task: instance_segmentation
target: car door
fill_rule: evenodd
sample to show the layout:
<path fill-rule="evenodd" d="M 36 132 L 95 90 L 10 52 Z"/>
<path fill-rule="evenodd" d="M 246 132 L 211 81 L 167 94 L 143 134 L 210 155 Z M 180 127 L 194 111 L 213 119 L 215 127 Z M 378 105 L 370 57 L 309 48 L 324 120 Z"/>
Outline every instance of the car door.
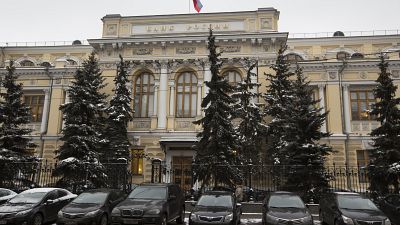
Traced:
<path fill-rule="evenodd" d="M 56 207 L 54 206 L 58 203 L 54 201 L 56 200 L 58 195 L 56 190 L 53 190 L 48 193 L 43 200 L 42 205 L 42 211 L 44 215 L 44 218 L 43 218 L 45 222 L 52 221 L 57 219 L 57 214 L 58 212 Z M 50 200 L 52 201 L 49 201 Z"/>
<path fill-rule="evenodd" d="M 333 225 L 334 225 L 335 215 L 336 214 L 335 209 L 337 207 L 335 203 L 336 203 L 336 199 L 334 194 L 329 194 L 326 199 L 325 202 L 327 204 L 324 204 L 324 218 L 328 224 Z"/>
<path fill-rule="evenodd" d="M 59 211 L 72 200 L 68 198 L 64 198 L 69 194 L 68 192 L 64 190 L 59 189 L 55 192 L 57 192 L 57 198 L 54 205 L 56 211 L 57 211 L 58 214 L 58 210 Z M 56 216 L 57 218 L 57 215 Z"/>
<path fill-rule="evenodd" d="M 179 211 L 181 208 L 178 203 L 179 203 L 179 197 L 177 192 L 177 188 L 173 185 L 169 186 L 168 187 L 168 213 L 169 217 L 168 219 L 176 218 L 179 214 Z"/>

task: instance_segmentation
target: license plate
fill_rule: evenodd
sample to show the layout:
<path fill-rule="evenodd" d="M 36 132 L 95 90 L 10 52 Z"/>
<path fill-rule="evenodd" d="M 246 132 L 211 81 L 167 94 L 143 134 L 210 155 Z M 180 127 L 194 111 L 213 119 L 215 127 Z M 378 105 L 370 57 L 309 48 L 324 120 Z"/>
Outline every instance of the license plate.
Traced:
<path fill-rule="evenodd" d="M 7 221 L 5 220 L 0 220 L 0 224 L 7 224 Z"/>
<path fill-rule="evenodd" d="M 139 224 L 139 220 L 135 219 L 123 219 L 124 224 Z"/>

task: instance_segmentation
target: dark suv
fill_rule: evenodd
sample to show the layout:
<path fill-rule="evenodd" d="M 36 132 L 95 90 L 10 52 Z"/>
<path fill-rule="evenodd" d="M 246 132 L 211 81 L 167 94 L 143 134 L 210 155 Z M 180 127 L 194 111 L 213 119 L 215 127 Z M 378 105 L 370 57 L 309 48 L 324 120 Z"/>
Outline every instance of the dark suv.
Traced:
<path fill-rule="evenodd" d="M 150 224 L 165 225 L 172 220 L 176 220 L 177 223 L 183 223 L 185 215 L 184 196 L 180 187 L 174 184 L 141 184 L 134 189 L 123 202 L 119 203 L 112 211 L 112 225 L 129 224 Z"/>

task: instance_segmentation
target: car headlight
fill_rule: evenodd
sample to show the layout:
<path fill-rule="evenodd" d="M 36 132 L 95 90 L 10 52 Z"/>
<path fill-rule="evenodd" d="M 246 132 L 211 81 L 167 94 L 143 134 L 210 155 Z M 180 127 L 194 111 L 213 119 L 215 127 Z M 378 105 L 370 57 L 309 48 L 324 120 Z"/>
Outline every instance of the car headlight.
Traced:
<path fill-rule="evenodd" d="M 384 224 L 385 225 L 391 225 L 391 223 L 389 219 L 385 219 Z"/>
<path fill-rule="evenodd" d="M 266 222 L 269 224 L 276 224 L 278 223 L 278 219 L 280 218 L 271 215 L 267 213 L 266 216 Z"/>
<path fill-rule="evenodd" d="M 15 216 L 24 216 L 28 214 L 28 213 L 32 211 L 30 210 L 26 210 L 18 212 Z"/>
<path fill-rule="evenodd" d="M 233 220 L 233 213 L 226 215 L 224 220 L 225 222 L 229 222 Z"/>
<path fill-rule="evenodd" d="M 311 215 L 308 215 L 308 216 L 301 218 L 300 217 L 300 221 L 303 223 L 306 223 L 311 224 L 312 223 L 312 219 Z"/>
<path fill-rule="evenodd" d="M 199 220 L 198 219 L 197 215 L 193 213 L 191 213 L 190 216 L 190 220 L 195 221 Z"/>
<path fill-rule="evenodd" d="M 120 216 L 121 215 L 121 211 L 117 208 L 114 208 L 112 211 L 111 215 L 114 216 Z"/>
<path fill-rule="evenodd" d="M 157 208 L 153 209 L 151 209 L 147 211 L 146 210 L 146 214 L 152 215 L 156 215 L 160 214 L 161 210 Z"/>
<path fill-rule="evenodd" d="M 59 211 L 57 215 L 58 215 L 58 218 L 63 218 L 63 212 L 61 211 Z"/>
<path fill-rule="evenodd" d="M 354 223 L 352 219 L 343 215 L 342 216 L 343 222 L 346 224 L 350 225 L 354 225 Z"/>
<path fill-rule="evenodd" d="M 89 212 L 84 215 L 88 217 L 93 217 L 97 215 L 100 211 L 101 210 L 94 210 L 96 211 Z"/>

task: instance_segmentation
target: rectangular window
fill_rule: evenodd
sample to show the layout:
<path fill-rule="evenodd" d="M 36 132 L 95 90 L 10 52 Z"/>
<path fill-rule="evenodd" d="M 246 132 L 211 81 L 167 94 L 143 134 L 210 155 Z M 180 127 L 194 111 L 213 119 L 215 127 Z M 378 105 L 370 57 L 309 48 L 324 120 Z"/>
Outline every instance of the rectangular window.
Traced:
<path fill-rule="evenodd" d="M 24 103 L 31 108 L 32 119 L 31 122 L 41 122 L 42 118 L 43 108 L 44 104 L 44 100 L 45 96 L 43 95 L 25 95 L 24 98 Z"/>
<path fill-rule="evenodd" d="M 359 168 L 359 181 L 360 183 L 364 183 L 368 182 L 368 176 L 366 168 L 367 164 L 368 166 L 370 155 L 370 151 L 366 150 L 357 150 L 356 152 L 358 168 Z"/>
<path fill-rule="evenodd" d="M 358 90 L 356 91 L 351 91 L 350 94 L 351 104 L 352 120 L 372 120 L 375 118 L 369 114 L 370 111 L 372 106 L 376 101 L 372 90 Z"/>
<path fill-rule="evenodd" d="M 131 161 L 132 174 L 135 175 L 142 175 L 143 173 L 143 166 L 144 150 L 142 149 L 133 149 L 131 153 L 132 160 Z"/>

